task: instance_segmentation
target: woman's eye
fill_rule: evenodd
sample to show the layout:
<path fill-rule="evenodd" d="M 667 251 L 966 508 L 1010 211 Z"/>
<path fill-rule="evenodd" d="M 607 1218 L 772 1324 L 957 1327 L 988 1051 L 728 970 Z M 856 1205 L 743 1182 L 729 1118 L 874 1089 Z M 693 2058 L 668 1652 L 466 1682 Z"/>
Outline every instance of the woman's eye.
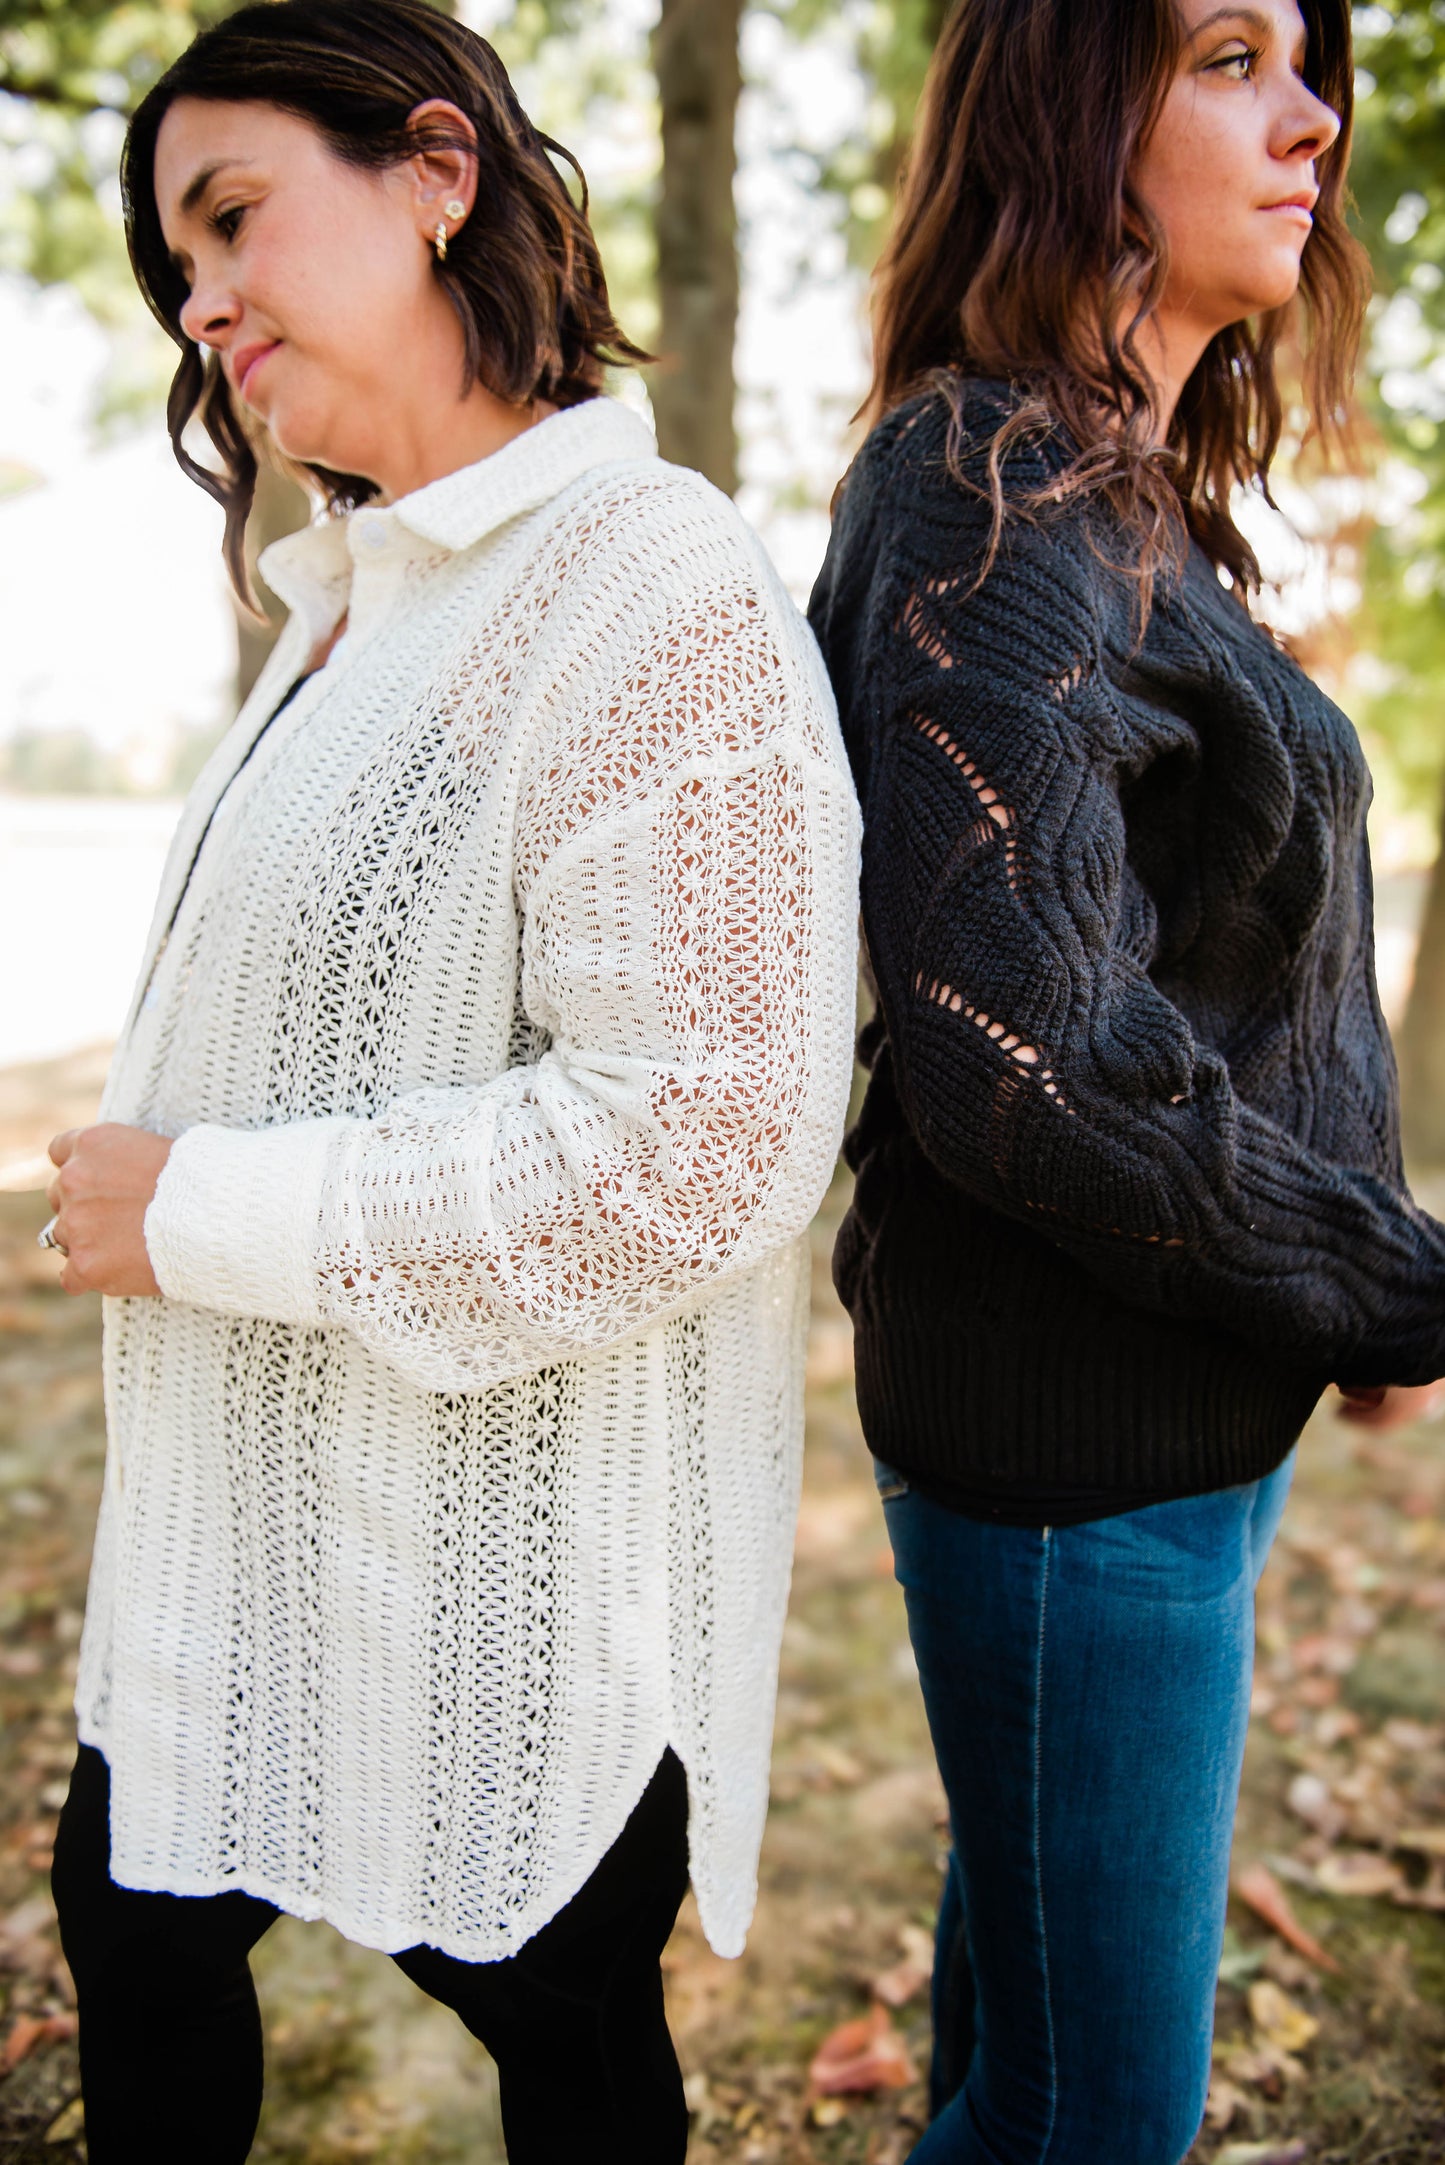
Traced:
<path fill-rule="evenodd" d="M 234 238 L 244 214 L 245 206 L 236 206 L 214 213 L 209 222 L 213 229 L 229 242 Z"/>
<path fill-rule="evenodd" d="M 1259 47 L 1231 53 L 1210 64 L 1208 72 L 1228 73 L 1233 80 L 1246 81 L 1252 78 L 1261 55 Z"/>

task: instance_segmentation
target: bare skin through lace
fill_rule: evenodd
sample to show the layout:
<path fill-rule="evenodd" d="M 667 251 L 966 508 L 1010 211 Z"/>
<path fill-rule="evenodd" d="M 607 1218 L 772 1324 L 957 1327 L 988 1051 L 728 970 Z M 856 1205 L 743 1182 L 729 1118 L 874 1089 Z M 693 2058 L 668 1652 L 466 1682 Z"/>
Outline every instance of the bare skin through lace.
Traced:
<path fill-rule="evenodd" d="M 1003 1052 L 1020 1066 L 1034 1074 L 1044 1092 L 1060 1109 L 1069 1110 L 1052 1069 L 1038 1067 L 1042 1056 L 1039 1048 L 1008 1030 L 1007 1025 L 971 1003 L 949 983 L 935 979 L 928 983 L 920 971 L 915 978 L 915 991 L 938 1006 L 975 1024 Z"/>
<path fill-rule="evenodd" d="M 926 581 L 923 590 L 911 593 L 901 610 L 900 625 L 914 644 L 942 669 L 952 670 L 953 656 L 945 636 L 931 625 L 929 604 L 941 601 L 961 585 L 959 577 L 938 577 Z"/>
<path fill-rule="evenodd" d="M 914 718 L 916 727 L 950 759 L 968 781 L 980 807 L 1003 840 L 1006 875 L 1011 892 L 1018 892 L 1017 849 L 1013 815 L 1003 803 L 974 763 L 942 725 L 928 717 L 917 714 Z"/>
<path fill-rule="evenodd" d="M 1080 688 L 1088 674 L 1087 664 L 1081 660 L 1074 662 L 1071 666 L 1048 679 L 1051 695 L 1061 704 Z"/>
<path fill-rule="evenodd" d="M 922 714 L 913 716 L 915 726 L 964 776 L 984 817 L 980 832 L 1003 843 L 1006 875 L 1011 892 L 1018 892 L 1015 818 L 971 758 L 942 724 Z M 963 992 L 935 978 L 926 987 L 922 971 L 915 979 L 915 990 L 938 1005 L 975 1023 L 999 1048 L 1021 1067 L 1038 1073 L 1036 1077 L 1047 1096 L 1062 1109 L 1068 1109 L 1052 1069 L 1040 1067 L 1041 1049 L 1008 1029 L 1007 1025 L 966 999 Z"/>

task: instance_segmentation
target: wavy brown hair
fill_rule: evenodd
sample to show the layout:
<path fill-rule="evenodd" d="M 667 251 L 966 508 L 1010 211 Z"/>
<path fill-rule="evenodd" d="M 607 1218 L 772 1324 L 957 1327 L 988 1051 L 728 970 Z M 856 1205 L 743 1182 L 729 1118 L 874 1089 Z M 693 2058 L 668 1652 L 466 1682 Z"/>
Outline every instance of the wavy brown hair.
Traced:
<path fill-rule="evenodd" d="M 572 154 L 531 125 L 496 54 L 482 38 L 418 0 L 257 0 L 202 33 L 145 97 L 130 123 L 120 168 L 126 230 L 135 275 L 149 306 L 182 352 L 167 406 L 171 442 L 181 468 L 225 507 L 224 559 L 242 602 L 254 607 L 245 558 L 245 529 L 258 475 L 253 429 L 238 412 L 219 362 L 184 334 L 179 317 L 189 292 L 164 240 L 154 190 L 155 145 L 166 113 L 178 98 L 264 103 L 311 122 L 338 159 L 373 172 L 401 163 L 422 149 L 476 149 L 479 181 L 474 211 L 433 269 L 460 321 L 465 339 L 464 392 L 477 382 L 510 404 L 541 398 L 564 408 L 598 394 L 607 367 L 651 358 L 623 334 L 615 320 L 595 239 L 588 222 L 586 182 Z M 368 479 L 303 466 L 333 511 L 352 508 L 377 493 Z M 433 98 L 452 102 L 476 128 L 476 143 L 438 119 L 412 125 L 413 110 Z M 182 439 L 192 416 L 199 418 L 219 458 L 215 471 L 190 455 Z M 571 166 L 581 186 L 580 208 L 552 162 L 554 155 Z"/>
<path fill-rule="evenodd" d="M 1012 442 L 1063 427 L 1077 451 L 1051 496 L 1104 498 L 1121 522 L 1147 610 L 1153 577 L 1194 537 L 1242 593 L 1259 587 L 1259 565 L 1229 510 L 1234 484 L 1267 484 L 1285 421 L 1278 364 L 1299 337 L 1309 432 L 1335 452 L 1347 445 L 1353 376 L 1368 288 L 1367 259 L 1344 222 L 1354 83 L 1349 0 L 1300 0 L 1308 35 L 1306 82 L 1340 118 L 1339 138 L 1316 162 L 1319 197 L 1294 302 L 1217 334 L 1188 380 L 1161 446 L 1137 333 L 1162 296 L 1167 269 L 1165 237 L 1130 181 L 1135 156 L 1159 114 L 1182 48 L 1183 26 L 1174 0 L 958 0 L 934 53 L 890 239 L 877 269 L 874 300 L 875 372 L 864 415 L 872 422 L 932 382 L 949 394 L 957 417 L 960 378 L 1005 378 L 1022 394 L 988 451 L 995 549 L 1005 510 L 1000 465 Z M 1045 500 L 1024 498 L 1017 508 L 1037 513 Z M 958 426 L 951 459 L 962 476 Z"/>

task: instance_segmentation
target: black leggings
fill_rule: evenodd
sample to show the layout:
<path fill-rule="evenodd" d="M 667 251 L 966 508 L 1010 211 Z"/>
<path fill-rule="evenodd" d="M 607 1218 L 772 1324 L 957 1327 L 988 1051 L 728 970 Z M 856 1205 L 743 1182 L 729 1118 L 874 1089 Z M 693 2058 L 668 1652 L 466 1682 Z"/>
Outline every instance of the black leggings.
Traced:
<path fill-rule="evenodd" d="M 392 1957 L 421 1989 L 456 2012 L 498 2064 L 503 2130 L 513 2165 L 682 2165 L 687 2145 L 687 2116 L 678 2064 L 666 2024 L 659 1961 L 687 1884 L 687 1799 L 682 1765 L 669 1749 L 616 1844 L 576 1896 L 511 1959 L 470 1965 L 422 1945 Z M 246 1957 L 279 1913 L 273 1905 L 238 1891 L 194 1898 L 121 1889 L 109 1875 L 109 1768 L 102 1754 L 82 1746 L 56 1836 L 53 1883 L 63 1946 L 77 1985 L 87 2145 L 91 2165 L 238 2165 L 249 2153 L 261 2113 L 262 2022 Z"/>

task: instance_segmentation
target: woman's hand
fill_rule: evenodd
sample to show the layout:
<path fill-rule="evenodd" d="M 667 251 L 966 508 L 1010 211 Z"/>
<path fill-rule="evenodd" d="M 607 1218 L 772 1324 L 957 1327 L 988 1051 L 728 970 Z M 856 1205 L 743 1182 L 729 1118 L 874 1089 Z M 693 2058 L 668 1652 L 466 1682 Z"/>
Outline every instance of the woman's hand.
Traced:
<path fill-rule="evenodd" d="M 1445 1380 L 1421 1386 L 1339 1387 L 1343 1403 L 1339 1409 L 1339 1417 L 1355 1425 L 1378 1431 L 1390 1431 L 1431 1416 L 1445 1397 Z"/>
<path fill-rule="evenodd" d="M 48 1154 L 58 1170 L 46 1193 L 56 1217 L 55 1240 L 68 1253 L 59 1283 L 68 1294 L 95 1292 L 113 1296 L 158 1296 L 159 1290 L 144 1239 L 144 1217 L 172 1147 L 169 1141 L 137 1128 L 111 1123 L 61 1133 L 50 1143 Z"/>

